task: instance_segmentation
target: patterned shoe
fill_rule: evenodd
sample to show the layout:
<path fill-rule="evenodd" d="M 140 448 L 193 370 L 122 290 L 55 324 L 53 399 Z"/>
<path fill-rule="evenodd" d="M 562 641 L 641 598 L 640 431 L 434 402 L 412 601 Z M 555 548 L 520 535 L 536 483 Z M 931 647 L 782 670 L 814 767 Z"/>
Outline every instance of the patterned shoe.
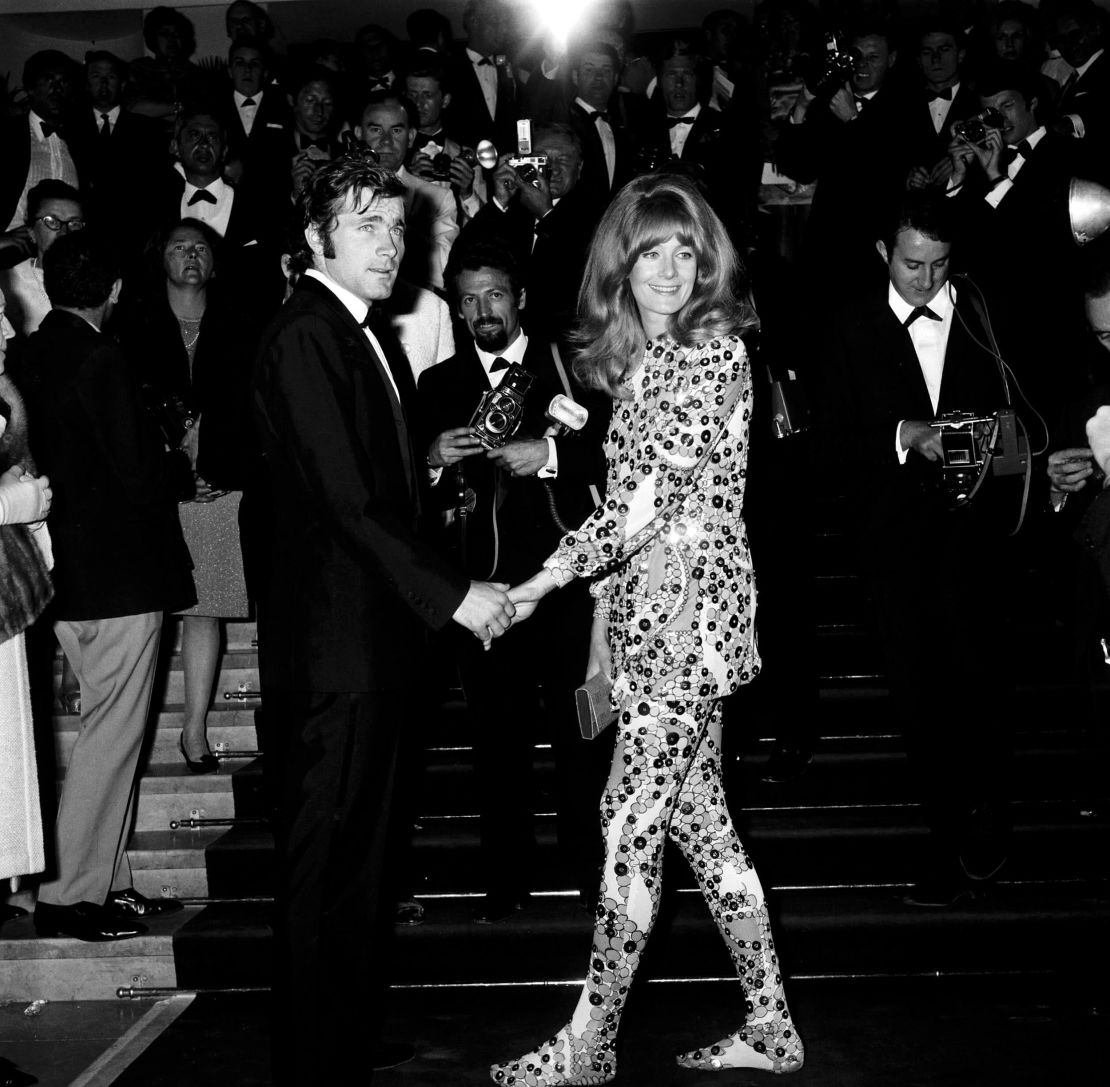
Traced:
<path fill-rule="evenodd" d="M 596 1053 L 589 1053 L 584 1042 L 570 1034 L 569 1027 L 565 1027 L 536 1051 L 528 1054 L 511 1063 L 492 1065 L 490 1071 L 491 1080 L 502 1087 L 547 1087 L 554 1084 L 560 1087 L 589 1087 L 611 1083 L 616 1074 L 616 1061 L 610 1045 L 604 1042 Z"/>

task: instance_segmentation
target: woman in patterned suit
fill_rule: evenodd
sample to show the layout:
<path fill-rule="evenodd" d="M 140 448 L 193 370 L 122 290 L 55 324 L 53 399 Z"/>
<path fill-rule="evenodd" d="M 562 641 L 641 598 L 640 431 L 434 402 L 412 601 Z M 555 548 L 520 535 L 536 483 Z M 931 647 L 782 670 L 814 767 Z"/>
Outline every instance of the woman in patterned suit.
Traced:
<path fill-rule="evenodd" d="M 614 1046 L 621 1012 L 659 907 L 665 838 L 673 838 L 693 870 L 744 987 L 745 1018 L 734 1034 L 676 1058 L 681 1066 L 702 1070 L 745 1068 L 787 1073 L 801 1067 L 805 1053 L 786 1006 L 763 890 L 732 825 L 722 789 L 720 755 L 722 699 L 755 675 L 759 667 L 754 637 L 755 584 L 742 513 L 752 386 L 742 333 L 758 324 L 751 304 L 734 293 L 742 268 L 722 224 L 690 183 L 674 176 L 647 176 L 629 183 L 610 206 L 594 239 L 580 296 L 577 371 L 584 383 L 608 391 L 616 401 L 606 449 L 609 462 L 607 499 L 579 529 L 567 535 L 536 576 L 512 591 L 518 619 L 526 618 L 542 596 L 578 577 L 591 578 L 596 606 L 587 676 L 603 670 L 612 678 L 618 732 L 611 775 L 600 808 L 606 852 L 587 981 L 570 1022 L 531 1054 L 491 1068 L 493 1082 L 507 1086 L 608 1084 L 617 1073 Z"/>

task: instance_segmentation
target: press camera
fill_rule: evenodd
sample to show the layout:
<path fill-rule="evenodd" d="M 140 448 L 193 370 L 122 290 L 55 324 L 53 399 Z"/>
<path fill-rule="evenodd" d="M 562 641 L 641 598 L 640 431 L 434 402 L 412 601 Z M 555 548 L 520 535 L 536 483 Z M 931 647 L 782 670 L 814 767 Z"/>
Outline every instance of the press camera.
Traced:
<path fill-rule="evenodd" d="M 825 53 L 814 59 L 812 72 L 808 74 L 805 81 L 810 90 L 815 96 L 832 95 L 845 84 L 850 82 L 854 74 L 860 55 L 857 50 L 843 48 L 840 36 L 836 33 L 829 31 L 825 37 Z"/>
<path fill-rule="evenodd" d="M 942 451 L 942 487 L 952 505 L 958 507 L 969 503 L 988 474 L 1000 477 L 1025 473 L 1029 467 L 1029 446 L 1014 409 L 1006 408 L 987 416 L 957 411 L 945 413 L 930 424 L 940 432 Z"/>
<path fill-rule="evenodd" d="M 517 122 L 517 154 L 509 159 L 509 164 L 515 168 L 519 177 L 524 183 L 535 185 L 541 175 L 545 180 L 549 178 L 548 160 L 546 155 L 533 154 L 532 131 L 531 120 L 525 119 Z"/>
<path fill-rule="evenodd" d="M 486 449 L 495 449 L 504 446 L 520 426 L 523 415 L 524 399 L 534 379 L 533 375 L 517 363 L 511 363 L 499 386 L 484 393 L 469 423 L 470 430 Z"/>
<path fill-rule="evenodd" d="M 999 110 L 992 108 L 988 108 L 974 116 L 953 124 L 952 131 L 954 137 L 965 140 L 969 143 L 978 145 L 983 143 L 991 129 L 1001 130 L 1005 124 L 1005 119 Z"/>

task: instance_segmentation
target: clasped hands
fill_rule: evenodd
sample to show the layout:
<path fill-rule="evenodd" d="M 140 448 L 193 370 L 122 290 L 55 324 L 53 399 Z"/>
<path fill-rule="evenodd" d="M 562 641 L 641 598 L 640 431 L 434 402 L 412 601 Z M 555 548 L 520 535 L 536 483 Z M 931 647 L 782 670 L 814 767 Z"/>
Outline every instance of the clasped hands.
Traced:
<path fill-rule="evenodd" d="M 485 651 L 490 649 L 493 639 L 508 632 L 514 621 L 527 619 L 534 611 L 540 600 L 556 586 L 553 576 L 545 568 L 525 582 L 510 589 L 506 583 L 479 582 L 472 581 L 466 596 L 454 614 L 453 619 L 481 639 Z"/>

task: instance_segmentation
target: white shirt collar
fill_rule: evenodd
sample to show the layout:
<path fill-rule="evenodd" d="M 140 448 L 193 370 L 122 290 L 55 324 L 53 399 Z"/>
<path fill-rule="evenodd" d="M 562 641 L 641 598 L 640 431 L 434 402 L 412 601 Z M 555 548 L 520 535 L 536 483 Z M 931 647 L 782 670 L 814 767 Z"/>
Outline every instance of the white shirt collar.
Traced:
<path fill-rule="evenodd" d="M 1100 48 L 1081 66 L 1076 69 L 1077 78 L 1083 76 L 1086 72 L 1104 53 L 1104 49 Z"/>
<path fill-rule="evenodd" d="M 233 96 L 235 103 L 237 109 L 242 109 L 245 102 L 248 96 L 243 95 L 237 90 L 233 90 Z M 260 106 L 265 90 L 261 90 L 250 97 L 256 106 Z"/>
<path fill-rule="evenodd" d="M 107 114 L 110 125 L 114 127 L 118 121 L 122 108 L 118 105 L 106 111 L 93 107 L 94 120 L 99 128 L 103 122 L 103 114 Z"/>
<path fill-rule="evenodd" d="M 33 137 L 41 142 L 43 142 L 52 137 L 43 137 L 41 125 L 46 124 L 50 125 L 51 122 L 46 121 L 33 110 L 28 111 L 29 126 Z M 50 126 L 56 128 L 56 124 Z"/>
<path fill-rule="evenodd" d="M 1046 134 L 1046 130 L 1045 126 L 1041 125 L 1026 137 L 1025 139 L 1031 149 L 1035 148 L 1040 141 Z"/>
<path fill-rule="evenodd" d="M 496 359 L 500 357 L 511 363 L 522 363 L 528 344 L 528 337 L 521 329 L 516 339 L 501 352 L 486 352 L 475 343 L 475 349 L 479 359 L 487 375 L 492 378 L 491 369 Z M 503 374 L 502 370 L 499 374 Z"/>
<path fill-rule="evenodd" d="M 955 292 L 950 282 L 946 282 L 933 298 L 927 303 L 927 307 L 943 321 L 949 316 L 955 301 Z M 892 281 L 888 286 L 888 306 L 903 325 L 915 308 L 912 304 L 906 301 L 897 291 Z"/>
<path fill-rule="evenodd" d="M 304 274 L 320 282 L 328 288 L 350 313 L 353 318 L 361 325 L 369 313 L 370 306 L 356 295 L 316 269 L 307 269 Z"/>
<path fill-rule="evenodd" d="M 472 64 L 476 66 L 484 59 L 489 59 L 492 63 L 493 59 L 492 55 L 488 58 L 474 50 L 468 46 L 466 48 L 466 53 Z"/>
<path fill-rule="evenodd" d="M 196 186 L 185 177 L 184 167 L 180 162 L 176 162 L 173 167 L 181 175 L 185 182 L 184 195 L 186 199 L 191 198 L 193 194 L 202 188 L 216 197 L 218 203 L 224 199 L 226 195 L 232 191 L 222 177 L 217 178 L 205 186 Z"/>
<path fill-rule="evenodd" d="M 607 112 L 604 110 L 598 110 L 593 106 L 584 101 L 581 97 L 575 97 L 575 103 L 590 115 L 600 112 Z"/>
<path fill-rule="evenodd" d="M 696 102 L 692 108 L 677 116 L 680 117 L 686 117 L 697 118 L 701 111 L 702 107 L 701 102 Z M 672 119 L 670 114 L 667 114 L 668 118 Z"/>

